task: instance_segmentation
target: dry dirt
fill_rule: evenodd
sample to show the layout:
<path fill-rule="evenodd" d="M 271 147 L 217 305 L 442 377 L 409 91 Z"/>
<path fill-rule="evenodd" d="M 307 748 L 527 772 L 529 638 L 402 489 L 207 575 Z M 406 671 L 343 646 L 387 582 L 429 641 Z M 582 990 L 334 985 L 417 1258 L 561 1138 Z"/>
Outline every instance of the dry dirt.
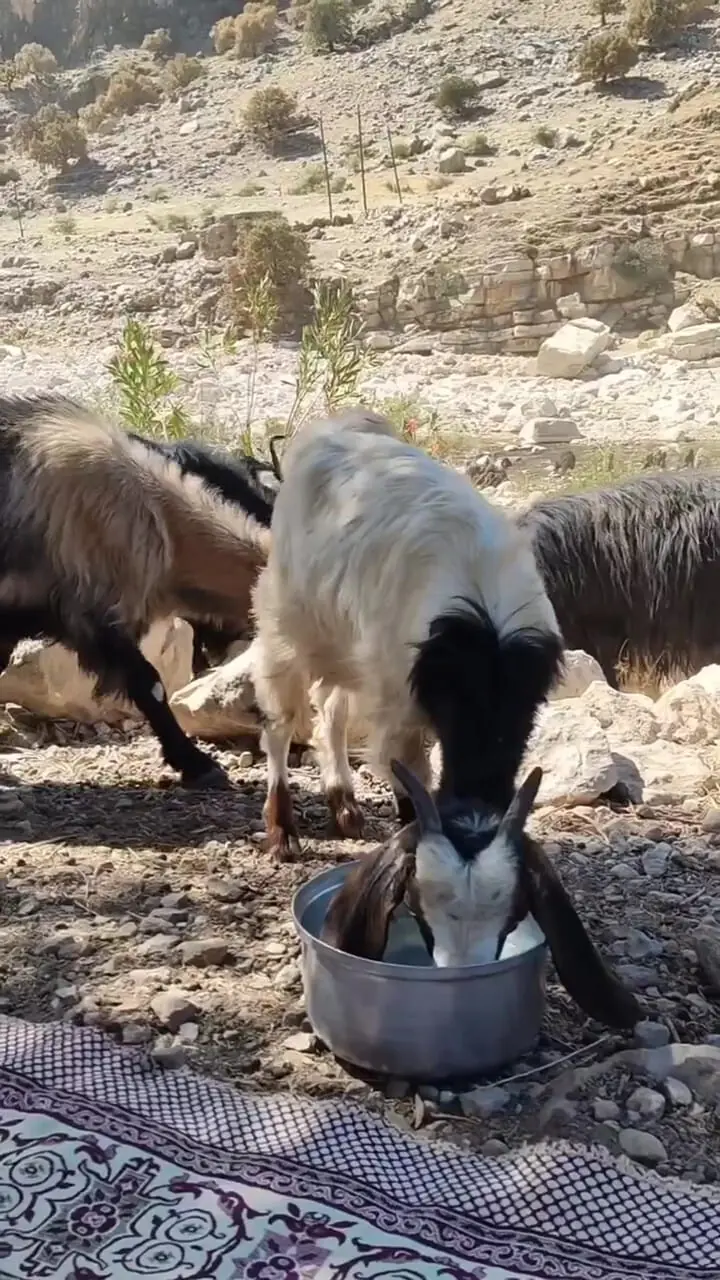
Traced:
<path fill-rule="evenodd" d="M 438 1088 L 358 1078 L 316 1041 L 305 1018 L 295 937 L 288 908 L 293 893 L 303 881 L 329 865 L 365 852 L 392 827 L 390 795 L 366 776 L 359 776 L 359 792 L 369 824 L 368 841 L 360 844 L 325 839 L 325 813 L 314 768 L 294 768 L 292 776 L 304 839 L 303 861 L 282 867 L 269 862 L 261 847 L 264 768 L 240 769 L 237 753 L 219 752 L 237 786 L 227 794 L 200 795 L 184 792 L 164 773 L 152 738 L 60 730 L 49 731 L 66 742 L 6 752 L 2 762 L 7 802 L 1 809 L 0 1010 L 39 1021 L 56 1018 L 96 1025 L 174 1068 L 181 1062 L 253 1089 L 287 1088 L 315 1095 L 351 1096 L 388 1111 L 396 1123 L 492 1151 L 549 1133 L 602 1142 L 617 1151 L 619 1126 L 594 1120 L 595 1098 L 624 1100 L 642 1080 L 610 1059 L 628 1043 L 584 1018 L 552 976 L 542 1038 L 535 1052 L 497 1076 L 511 1079 L 509 1102 L 500 1113 L 479 1120 L 463 1117 L 456 1092 L 477 1082 L 447 1081 Z M 704 1042 L 718 1021 L 692 951 L 692 929 L 720 907 L 720 854 L 691 813 L 642 810 L 644 817 L 596 809 L 540 814 L 535 820 L 593 937 L 640 993 L 649 1018 L 681 1042 Z M 720 1173 L 720 1131 L 712 1094 L 641 1127 L 660 1136 L 668 1154 L 660 1169 L 712 1182 Z M 151 1007 L 155 995 L 177 986 L 198 1009 L 174 1038 Z M 671 859 L 659 879 L 643 873 L 638 857 L 672 839 Z M 206 958 L 223 961 L 199 967 L 182 955 L 184 941 L 213 942 Z M 607 1061 L 607 1072 L 585 1084 L 574 1068 Z"/>

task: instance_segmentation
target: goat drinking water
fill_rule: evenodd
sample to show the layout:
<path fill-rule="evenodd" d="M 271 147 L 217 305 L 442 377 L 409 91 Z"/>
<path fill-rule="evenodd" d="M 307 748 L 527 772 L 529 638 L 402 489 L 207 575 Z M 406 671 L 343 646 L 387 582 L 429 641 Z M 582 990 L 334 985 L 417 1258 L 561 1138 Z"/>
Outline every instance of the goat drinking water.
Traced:
<path fill-rule="evenodd" d="M 414 916 L 434 962 L 439 968 L 491 962 L 500 957 L 506 939 L 530 912 L 548 941 L 560 980 L 579 1005 L 592 1016 L 612 1027 L 631 1028 L 640 1018 L 639 1004 L 601 959 L 552 865 L 540 846 L 523 831 L 542 779 L 541 769 L 533 769 L 503 813 L 480 801 L 450 799 L 435 801 L 419 780 L 398 761 L 390 762 L 393 772 L 413 800 L 417 819 L 353 868 L 328 908 L 323 940 L 343 951 L 373 960 L 383 959 L 392 914 L 404 901 Z"/>
<path fill-rule="evenodd" d="M 51 396 L 0 401 L 0 670 L 7 662 L 17 641 L 42 635 L 74 650 L 84 671 L 97 676 L 100 692 L 123 694 L 142 711 L 159 739 L 166 762 L 180 773 L 186 786 L 225 784 L 224 772 L 186 736 L 171 713 L 159 675 L 137 647 L 153 620 L 177 614 L 243 627 L 247 624 L 252 588 L 266 556 L 270 535 L 254 519 L 219 499 L 198 477 L 183 473 L 177 463 L 63 397 Z"/>
<path fill-rule="evenodd" d="M 270 557 L 253 593 L 257 631 L 254 677 L 258 703 L 264 714 L 268 772 L 266 819 L 269 847 L 276 856 L 289 857 L 297 843 L 287 779 L 287 757 L 296 715 L 311 702 L 317 713 L 316 737 L 326 796 L 335 828 L 347 837 L 362 830 L 347 757 L 348 695 L 352 695 L 369 735 L 369 758 L 378 774 L 393 784 L 389 761 L 394 756 L 428 780 L 427 737 L 435 737 L 442 746 L 441 792 L 447 796 L 479 798 L 503 812 L 512 801 L 514 781 L 537 711 L 561 668 L 562 640 L 527 538 L 510 519 L 479 496 L 467 479 L 396 437 L 389 422 L 373 413 L 355 411 L 302 428 L 287 448 L 283 461 L 284 479 L 274 504 Z M 405 793 L 398 796 L 399 817 L 407 823 L 415 812 Z"/>

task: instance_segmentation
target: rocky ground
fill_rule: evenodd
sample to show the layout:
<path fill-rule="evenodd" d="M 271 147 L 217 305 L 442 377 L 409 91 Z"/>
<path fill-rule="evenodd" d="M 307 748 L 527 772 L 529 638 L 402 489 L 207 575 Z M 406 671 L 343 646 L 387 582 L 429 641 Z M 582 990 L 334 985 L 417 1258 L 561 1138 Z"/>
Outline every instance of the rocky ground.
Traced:
<path fill-rule="evenodd" d="M 55 1018 L 98 1025 L 127 1044 L 150 1050 L 170 1070 L 182 1062 L 253 1088 L 290 1088 L 321 1096 L 350 1096 L 385 1111 L 401 1128 L 409 1126 L 496 1154 L 547 1134 L 603 1143 L 659 1169 L 710 1183 L 719 1177 L 720 1038 L 716 1004 L 720 990 L 720 814 L 709 795 L 672 805 L 641 805 L 624 814 L 601 806 L 539 810 L 533 821 L 592 935 L 642 1001 L 645 1017 L 631 1041 L 588 1023 L 553 977 L 549 980 L 547 1014 L 537 1050 L 490 1081 L 450 1081 L 417 1087 L 407 1080 L 372 1081 L 347 1070 L 316 1039 L 304 1014 L 297 939 L 288 912 L 292 894 L 308 877 L 334 862 L 363 854 L 392 828 L 391 796 L 362 769 L 357 782 L 370 828 L 364 843 L 329 841 L 315 769 L 297 766 L 291 775 L 304 837 L 303 861 L 279 867 L 268 862 L 261 848 L 264 769 L 249 750 L 218 752 L 238 788 L 209 797 L 185 793 L 164 775 L 151 737 L 60 725 L 48 730 L 44 746 L 10 744 L 2 758 L 4 790 L 0 794 L 1 937 L 0 984 L 2 1011 L 40 1020 Z"/>

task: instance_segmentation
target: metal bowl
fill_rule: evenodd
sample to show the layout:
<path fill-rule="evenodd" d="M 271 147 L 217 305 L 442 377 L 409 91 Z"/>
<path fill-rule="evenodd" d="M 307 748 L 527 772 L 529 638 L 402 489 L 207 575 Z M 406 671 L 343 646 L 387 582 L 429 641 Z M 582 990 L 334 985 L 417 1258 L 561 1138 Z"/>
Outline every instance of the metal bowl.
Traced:
<path fill-rule="evenodd" d="M 493 963 L 452 968 L 434 967 L 412 915 L 403 907 L 394 914 L 383 962 L 373 961 L 346 954 L 322 941 L 320 936 L 330 902 L 355 863 L 347 863 L 315 876 L 295 893 L 292 905 L 293 922 L 301 940 L 303 978 L 307 1013 L 314 1030 L 335 1055 L 365 1070 L 420 1081 L 435 1081 L 484 1075 L 524 1054 L 536 1041 L 545 1007 L 546 941 L 535 921 L 529 916 L 507 939 L 501 959 Z"/>

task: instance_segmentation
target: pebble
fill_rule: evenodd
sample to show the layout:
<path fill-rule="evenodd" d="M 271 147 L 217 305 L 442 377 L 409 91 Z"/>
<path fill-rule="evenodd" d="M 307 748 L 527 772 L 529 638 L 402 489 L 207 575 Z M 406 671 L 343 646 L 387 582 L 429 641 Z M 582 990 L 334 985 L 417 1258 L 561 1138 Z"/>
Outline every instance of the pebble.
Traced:
<path fill-rule="evenodd" d="M 639 990 L 655 985 L 659 982 L 659 974 L 657 970 L 643 965 L 629 963 L 617 965 L 617 973 L 619 978 L 630 986 Z"/>
<path fill-rule="evenodd" d="M 610 1099 L 598 1098 L 592 1102 L 592 1109 L 594 1118 L 598 1121 L 618 1120 L 621 1114 L 621 1109 L 617 1103 Z"/>
<path fill-rule="evenodd" d="M 481 1154 L 488 1157 L 498 1157 L 509 1153 L 510 1149 L 506 1143 L 499 1139 L 494 1138 L 490 1138 L 481 1145 Z"/>
<path fill-rule="evenodd" d="M 670 1075 L 664 1082 L 665 1091 L 669 1100 L 673 1106 L 682 1107 L 689 1107 L 692 1103 L 693 1099 L 692 1092 L 685 1083 Z"/>
<path fill-rule="evenodd" d="M 273 977 L 273 985 L 281 990 L 290 990 L 300 982 L 301 978 L 300 965 L 296 962 L 291 962 L 282 966 Z"/>
<path fill-rule="evenodd" d="M 294 1034 L 287 1038 L 283 1043 L 284 1048 L 295 1052 L 306 1053 L 310 1053 L 314 1052 L 318 1044 L 317 1038 L 314 1033 L 301 1031 Z"/>
<path fill-rule="evenodd" d="M 485 1118 L 496 1114 L 506 1109 L 511 1101 L 511 1093 L 502 1086 L 481 1086 L 460 1095 L 460 1104 L 464 1115 L 479 1118 Z"/>
<path fill-rule="evenodd" d="M 646 850 L 641 857 L 642 866 L 646 876 L 655 879 L 661 878 L 666 872 L 672 850 L 668 844 L 659 843 L 654 845 Z"/>
<path fill-rule="evenodd" d="M 238 902 L 243 894 L 245 886 L 242 881 L 235 879 L 215 876 L 211 876 L 206 883 L 207 892 L 212 897 L 224 902 L 233 903 Z"/>
<path fill-rule="evenodd" d="M 662 1142 L 655 1136 L 642 1130 L 631 1128 L 620 1130 L 619 1143 L 622 1150 L 627 1156 L 643 1164 L 652 1165 L 658 1164 L 667 1160 L 668 1156 L 666 1149 Z"/>
<path fill-rule="evenodd" d="M 637 1117 L 653 1121 L 660 1120 L 665 1112 L 666 1101 L 663 1095 L 655 1090 L 641 1086 L 635 1089 L 629 1097 L 626 1104 L 629 1113 L 635 1113 Z"/>
<path fill-rule="evenodd" d="M 203 967 L 226 964 L 232 957 L 228 945 L 223 939 L 217 938 L 190 940 L 180 944 L 179 949 L 183 963 L 189 965 L 197 967 Z"/>
<path fill-rule="evenodd" d="M 152 1000 L 150 1004 L 151 1009 L 161 1023 L 169 1028 L 171 1032 L 176 1032 L 184 1022 L 194 1021 L 198 1017 L 199 1010 L 189 995 L 177 987 L 172 987 L 158 993 Z"/>
<path fill-rule="evenodd" d="M 236 762 L 238 767 L 246 770 L 252 768 L 254 762 L 252 753 L 249 751 L 241 751 L 236 758 Z"/>
<path fill-rule="evenodd" d="M 634 1044 L 647 1048 L 655 1048 L 670 1044 L 670 1032 L 664 1024 L 650 1020 L 644 1020 L 636 1024 L 634 1031 Z"/>

